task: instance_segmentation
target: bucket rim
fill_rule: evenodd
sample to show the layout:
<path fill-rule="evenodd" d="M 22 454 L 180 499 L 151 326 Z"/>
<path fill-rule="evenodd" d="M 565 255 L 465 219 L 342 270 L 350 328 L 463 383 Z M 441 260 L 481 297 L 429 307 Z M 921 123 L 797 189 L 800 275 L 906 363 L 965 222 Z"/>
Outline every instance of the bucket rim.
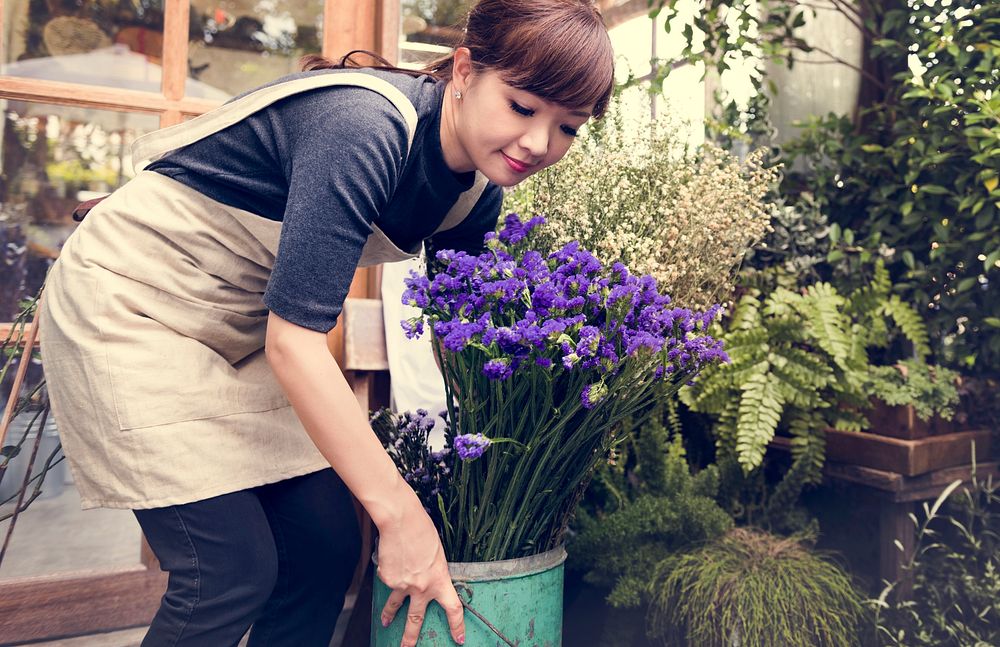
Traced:
<path fill-rule="evenodd" d="M 448 562 L 449 573 L 454 581 L 471 582 L 480 582 L 525 577 L 553 569 L 562 565 L 567 560 L 567 553 L 564 546 L 560 545 L 548 551 L 529 556 L 511 559 L 479 562 Z M 372 554 L 372 561 L 377 569 L 378 563 L 377 545 Z"/>

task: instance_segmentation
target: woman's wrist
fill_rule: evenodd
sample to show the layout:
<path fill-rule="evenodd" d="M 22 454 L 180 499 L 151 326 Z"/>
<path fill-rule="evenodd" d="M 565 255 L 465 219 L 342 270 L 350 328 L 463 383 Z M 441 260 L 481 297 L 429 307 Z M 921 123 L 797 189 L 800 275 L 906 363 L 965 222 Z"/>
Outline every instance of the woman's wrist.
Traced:
<path fill-rule="evenodd" d="M 404 524 L 407 517 L 413 512 L 414 506 L 420 507 L 419 501 L 412 489 L 393 468 L 393 476 L 388 487 L 383 488 L 368 501 L 360 500 L 377 528 L 382 532 L 390 528 L 397 527 Z"/>

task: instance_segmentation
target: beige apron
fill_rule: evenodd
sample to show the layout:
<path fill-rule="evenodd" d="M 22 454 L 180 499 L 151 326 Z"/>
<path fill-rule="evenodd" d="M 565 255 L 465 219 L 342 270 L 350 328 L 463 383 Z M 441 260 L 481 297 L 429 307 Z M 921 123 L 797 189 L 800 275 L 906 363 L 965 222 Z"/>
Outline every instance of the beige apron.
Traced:
<path fill-rule="evenodd" d="M 263 351 L 268 311 L 262 301 L 277 249 L 282 224 L 218 202 L 170 178 L 149 170 L 143 171 L 93 209 L 68 240 L 48 275 L 40 312 L 41 348 L 53 412 L 84 508 L 105 507 L 140 509 L 187 503 L 329 468 L 301 425 L 270 370 Z M 385 95 L 405 118 L 412 143 L 417 114 L 406 97 L 388 82 L 360 72 L 310 76 L 261 89 L 191 121 L 139 138 L 132 150 L 140 165 L 222 129 L 280 99 L 296 93 L 333 85 L 360 86 Z M 400 250 L 375 226 L 363 250 L 361 266 L 414 257 L 420 249 Z M 485 178 L 479 173 L 475 185 L 460 196 L 437 231 L 453 228 L 467 216 L 485 187 Z"/>

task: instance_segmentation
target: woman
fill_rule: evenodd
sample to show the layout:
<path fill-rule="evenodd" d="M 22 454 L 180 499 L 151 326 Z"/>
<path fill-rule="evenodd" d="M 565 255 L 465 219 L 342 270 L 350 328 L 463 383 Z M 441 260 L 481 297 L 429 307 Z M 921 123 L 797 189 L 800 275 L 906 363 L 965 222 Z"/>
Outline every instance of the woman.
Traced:
<path fill-rule="evenodd" d="M 350 493 L 364 506 L 380 532 L 380 576 L 394 591 L 381 617 L 387 625 L 409 597 L 403 646 L 415 645 L 426 607 L 434 599 L 447 611 L 454 641 L 464 643 L 463 614 L 434 525 L 377 441 L 326 344 L 326 334 L 335 324 L 356 267 L 414 256 L 424 240 L 435 247 L 477 250 L 498 217 L 502 186 L 510 186 L 564 157 L 578 128 L 604 111 L 612 86 L 612 51 L 599 16 L 586 0 L 482 0 L 471 12 L 462 44 L 419 75 L 393 69 L 348 69 L 312 56 L 304 71 L 243 96 L 208 114 L 137 140 L 132 157 L 152 163 L 88 214 L 50 272 L 41 311 L 42 347 L 52 403 L 84 506 L 132 508 L 170 583 L 143 646 L 234 646 L 250 628 L 249 645 L 327 646 L 357 558 L 359 539 Z"/>

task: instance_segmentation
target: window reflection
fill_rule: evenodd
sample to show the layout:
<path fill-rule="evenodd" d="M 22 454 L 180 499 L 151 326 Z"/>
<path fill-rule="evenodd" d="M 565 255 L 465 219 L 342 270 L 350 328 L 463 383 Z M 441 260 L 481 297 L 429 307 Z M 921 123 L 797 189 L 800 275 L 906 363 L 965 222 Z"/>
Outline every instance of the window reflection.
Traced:
<path fill-rule="evenodd" d="M 298 59 L 305 54 L 321 52 L 323 0 L 193 0 L 191 4 L 191 25 L 189 49 L 189 74 L 194 79 L 232 94 L 243 92 L 298 70 Z"/>
<path fill-rule="evenodd" d="M 420 67 L 426 63 L 448 53 L 460 42 L 462 24 L 474 0 L 402 0 L 401 9 L 401 21 L 400 64 L 405 67 Z"/>
<path fill-rule="evenodd" d="M 68 0 L 22 0 L 4 3 L 4 54 L 0 73 L 26 78 L 91 84 L 159 92 L 163 43 L 163 0 L 112 0 L 90 1 Z"/>
<path fill-rule="evenodd" d="M 133 176 L 130 152 L 131 142 L 139 135 L 158 128 L 158 118 L 152 115 L 70 107 L 19 101 L 7 101 L 0 126 L 3 132 L 0 153 L 0 240 L 3 268 L 0 278 L 0 322 L 12 320 L 18 310 L 18 301 L 37 292 L 49 266 L 75 225 L 71 217 L 72 209 L 81 201 L 108 193 Z"/>

